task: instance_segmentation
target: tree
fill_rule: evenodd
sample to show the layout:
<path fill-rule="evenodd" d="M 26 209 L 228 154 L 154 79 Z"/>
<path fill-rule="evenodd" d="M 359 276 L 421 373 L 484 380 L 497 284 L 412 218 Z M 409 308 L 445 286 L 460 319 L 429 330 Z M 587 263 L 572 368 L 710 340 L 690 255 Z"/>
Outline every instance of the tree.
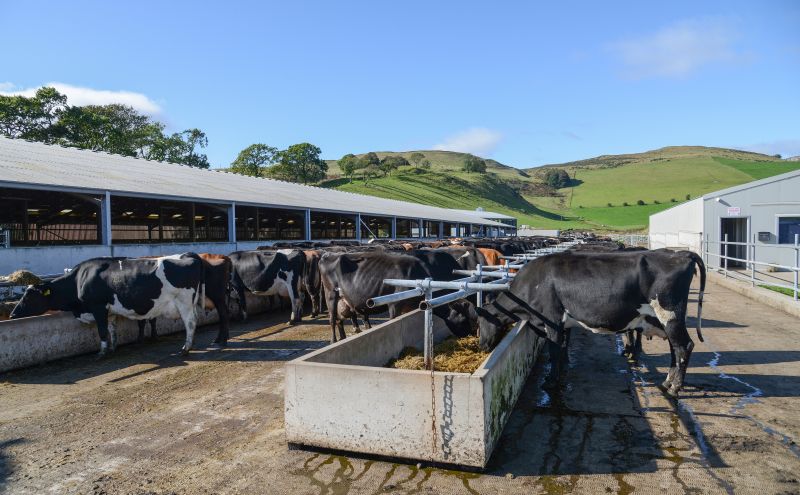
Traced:
<path fill-rule="evenodd" d="M 643 205 L 647 204 L 642 200 L 641 199 L 637 200 L 637 205 Z"/>
<path fill-rule="evenodd" d="M 158 160 L 187 165 L 199 168 L 209 168 L 210 166 L 206 155 L 197 152 L 196 148 L 205 148 L 208 143 L 206 135 L 198 129 L 189 129 L 179 133 L 174 133 L 169 136 L 164 136 L 156 142 L 154 147 L 150 154 L 150 159 Z"/>
<path fill-rule="evenodd" d="M 369 152 L 361 157 L 360 160 L 359 167 L 362 171 L 362 176 L 367 183 L 369 178 L 365 172 L 369 171 L 373 177 L 380 164 L 380 160 L 377 155 L 377 154 L 373 152 Z"/>
<path fill-rule="evenodd" d="M 383 172 L 384 176 L 391 175 L 392 171 L 397 169 L 401 166 L 408 166 L 409 162 L 403 157 L 398 155 L 390 155 L 383 158 L 379 163 L 378 168 Z"/>
<path fill-rule="evenodd" d="M 136 157 L 149 158 L 164 137 L 164 125 L 128 106 L 119 104 L 98 105 L 67 107 L 60 115 L 56 125 L 57 141 L 75 147 Z"/>
<path fill-rule="evenodd" d="M 359 159 L 353 154 L 345 154 L 337 163 L 344 176 L 349 178 L 351 183 L 353 178 L 353 173 L 360 168 L 361 164 Z"/>
<path fill-rule="evenodd" d="M 236 158 L 231 164 L 230 170 L 235 173 L 245 175 L 257 177 L 261 176 L 263 168 L 274 164 L 278 150 L 265 144 L 257 143 L 249 146 L 241 151 Z"/>
<path fill-rule="evenodd" d="M 686 200 L 690 200 L 690 194 L 686 194 L 685 198 Z"/>
<path fill-rule="evenodd" d="M 52 87 L 41 87 L 32 97 L 18 96 L 6 96 L 0 95 L 0 134 L 7 137 L 27 139 L 49 143 L 53 143 L 57 137 L 57 130 L 54 126 L 61 114 L 67 107 L 67 98 Z"/>
<path fill-rule="evenodd" d="M 468 173 L 474 172 L 481 173 L 485 173 L 486 169 L 486 165 L 485 161 L 473 155 L 468 155 L 465 159 L 463 163 L 462 169 Z"/>
<path fill-rule="evenodd" d="M 556 189 L 562 188 L 568 186 L 570 183 L 570 179 L 569 175 L 565 170 L 561 169 L 550 169 L 546 172 L 544 180 L 546 184 Z"/>
<path fill-rule="evenodd" d="M 431 168 L 431 163 L 428 159 L 424 159 L 420 162 L 420 166 L 424 169 L 426 169 L 426 170 Z"/>
<path fill-rule="evenodd" d="M 409 157 L 410 162 L 414 164 L 415 167 L 419 167 L 421 163 L 425 158 L 425 155 L 419 152 L 413 152 Z"/>
<path fill-rule="evenodd" d="M 277 155 L 278 163 L 266 169 L 266 173 L 270 176 L 284 180 L 306 184 L 310 182 L 317 182 L 325 178 L 328 167 L 326 162 L 319 157 L 321 152 L 320 148 L 309 143 L 300 143 L 290 146 L 286 150 L 280 151 Z"/>

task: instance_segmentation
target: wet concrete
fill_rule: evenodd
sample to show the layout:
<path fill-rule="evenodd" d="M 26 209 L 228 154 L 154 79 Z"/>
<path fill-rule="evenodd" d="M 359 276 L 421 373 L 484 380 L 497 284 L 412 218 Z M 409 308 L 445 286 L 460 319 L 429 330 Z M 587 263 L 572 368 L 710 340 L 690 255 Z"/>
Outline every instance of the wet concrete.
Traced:
<path fill-rule="evenodd" d="M 543 493 L 800 493 L 800 457 L 796 443 L 800 433 L 800 330 L 797 320 L 718 286 L 709 285 L 704 306 L 706 344 L 698 343 L 690 362 L 686 388 L 680 400 L 667 399 L 654 384 L 662 382 L 669 362 L 668 347 L 663 341 L 644 341 L 645 355 L 633 365 L 619 355 L 617 339 L 574 331 L 565 386 L 559 395 L 549 396 L 538 387 L 544 372 L 541 362 L 527 383 L 486 472 L 479 474 L 334 454 L 287 449 L 283 433 L 283 362 L 326 344 L 330 330 L 322 319 L 288 328 L 285 314 L 265 315 L 234 326 L 231 347 L 223 351 L 196 351 L 186 360 L 175 354 L 181 337 L 165 337 L 160 343 L 124 346 L 110 359 L 99 361 L 88 355 L 0 375 L 0 492 L 17 494 L 62 493 L 295 493 L 306 494 L 455 493 Z M 209 343 L 215 332 L 205 331 L 198 336 L 199 346 Z"/>

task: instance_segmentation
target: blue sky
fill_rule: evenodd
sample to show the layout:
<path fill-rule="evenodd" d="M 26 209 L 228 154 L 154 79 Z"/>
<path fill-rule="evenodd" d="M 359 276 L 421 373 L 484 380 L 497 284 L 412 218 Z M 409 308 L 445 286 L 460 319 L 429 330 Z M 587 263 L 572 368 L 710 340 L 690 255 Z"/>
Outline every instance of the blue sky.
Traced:
<path fill-rule="evenodd" d="M 198 126 L 209 138 L 208 156 L 214 166 L 226 166 L 242 148 L 259 141 L 280 148 L 305 140 L 321 147 L 325 158 L 375 150 L 446 149 L 471 152 L 522 168 L 606 154 L 641 151 L 671 145 L 698 145 L 734 147 L 789 156 L 800 153 L 800 3 L 791 1 L 725 2 L 374 2 L 224 2 L 202 6 L 196 2 L 57 2 L 17 1 L 0 3 L 0 34 L 5 48 L 0 58 L 0 93 L 26 92 L 47 83 L 57 83 L 73 104 L 125 102 L 164 121 L 173 131 Z"/>

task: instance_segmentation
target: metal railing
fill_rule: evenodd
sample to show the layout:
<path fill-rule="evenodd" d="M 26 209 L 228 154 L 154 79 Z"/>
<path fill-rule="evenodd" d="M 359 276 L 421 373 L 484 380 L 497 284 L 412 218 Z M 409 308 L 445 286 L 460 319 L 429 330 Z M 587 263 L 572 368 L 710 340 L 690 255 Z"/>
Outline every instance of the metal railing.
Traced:
<path fill-rule="evenodd" d="M 790 290 L 795 301 L 798 301 L 800 290 L 798 286 L 798 279 L 800 275 L 800 235 L 795 234 L 793 245 L 757 244 L 754 238 L 753 242 L 737 242 L 729 241 L 726 233 L 723 241 L 713 241 L 706 239 L 703 244 L 702 252 L 705 258 L 707 266 L 715 268 L 722 272 L 724 276 L 750 282 L 752 286 L 761 285 L 783 288 Z M 790 250 L 794 252 L 794 266 L 784 265 L 756 260 L 756 249 L 785 250 Z M 792 273 L 792 284 L 787 284 L 788 280 L 764 271 L 757 270 L 756 266 L 762 266 Z M 745 257 L 741 258 L 729 255 L 730 247 L 744 247 Z M 744 270 L 735 270 L 729 267 L 729 262 L 744 263 Z M 710 246 L 719 246 L 718 252 L 713 252 Z M 717 264 L 713 265 L 710 261 L 712 257 L 716 258 Z"/>
<path fill-rule="evenodd" d="M 483 306 L 484 292 L 500 292 L 509 290 L 512 279 L 516 276 L 516 272 L 527 263 L 539 257 L 563 251 L 575 245 L 578 241 L 570 241 L 553 246 L 529 251 L 521 255 L 501 257 L 507 261 L 501 265 L 477 266 L 475 270 L 453 270 L 454 275 L 462 275 L 466 277 L 451 281 L 436 281 L 429 278 L 422 280 L 385 279 L 384 284 L 396 287 L 405 287 L 409 290 L 372 298 L 367 301 L 367 307 L 372 308 L 422 296 L 423 300 L 419 303 L 419 309 L 425 312 L 424 325 L 424 362 L 427 370 L 433 370 L 433 310 L 440 306 L 475 295 L 477 308 Z M 452 292 L 434 297 L 434 291 L 452 290 Z M 495 279 L 485 283 L 485 278 Z"/>
<path fill-rule="evenodd" d="M 11 247 L 11 231 L 7 229 L 2 229 L 0 232 L 0 248 L 4 248 L 7 249 Z"/>

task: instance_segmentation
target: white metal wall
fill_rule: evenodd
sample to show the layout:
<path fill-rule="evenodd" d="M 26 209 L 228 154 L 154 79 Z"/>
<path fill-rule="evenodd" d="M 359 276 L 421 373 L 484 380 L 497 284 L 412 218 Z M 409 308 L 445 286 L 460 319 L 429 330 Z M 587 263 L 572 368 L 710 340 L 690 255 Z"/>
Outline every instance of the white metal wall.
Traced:
<path fill-rule="evenodd" d="M 703 198 L 697 198 L 650 216 L 649 223 L 650 249 L 671 248 L 688 249 L 700 253 L 703 228 Z"/>

